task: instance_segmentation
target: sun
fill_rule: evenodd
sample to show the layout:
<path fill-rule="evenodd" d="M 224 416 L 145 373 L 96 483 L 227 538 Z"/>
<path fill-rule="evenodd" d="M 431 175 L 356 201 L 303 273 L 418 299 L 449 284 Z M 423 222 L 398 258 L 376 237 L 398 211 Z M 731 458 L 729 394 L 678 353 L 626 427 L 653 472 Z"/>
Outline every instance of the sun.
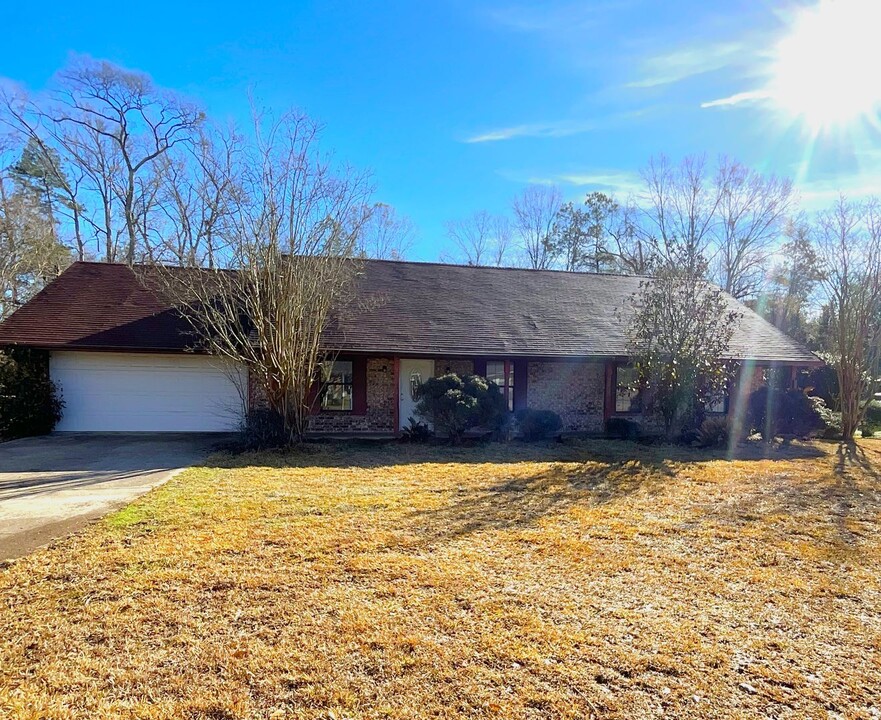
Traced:
<path fill-rule="evenodd" d="M 784 113 L 801 119 L 814 131 L 846 126 L 860 119 L 866 119 L 876 122 L 881 104 L 881 41 L 878 34 L 881 27 L 881 0 L 820 0 L 818 4 L 802 8 L 794 17 L 791 30 L 775 47 L 771 82 L 767 92 Z"/>

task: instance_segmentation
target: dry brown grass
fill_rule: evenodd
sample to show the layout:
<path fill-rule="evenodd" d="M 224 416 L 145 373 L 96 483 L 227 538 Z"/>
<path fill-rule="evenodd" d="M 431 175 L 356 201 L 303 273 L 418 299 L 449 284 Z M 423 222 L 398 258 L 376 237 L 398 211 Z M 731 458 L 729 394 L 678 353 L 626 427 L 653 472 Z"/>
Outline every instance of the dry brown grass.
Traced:
<path fill-rule="evenodd" d="M 213 466 L 191 470 L 83 533 L 0 570 L 0 715 L 5 718 L 170 718 L 655 717 L 878 717 L 881 710 L 881 496 L 874 466 L 881 467 L 881 441 L 864 441 L 857 457 L 837 458 L 834 446 L 807 446 L 731 462 L 696 452 L 592 441 L 541 448 L 516 445 L 456 450 L 399 446 L 323 448 L 317 455 L 216 457 Z"/>

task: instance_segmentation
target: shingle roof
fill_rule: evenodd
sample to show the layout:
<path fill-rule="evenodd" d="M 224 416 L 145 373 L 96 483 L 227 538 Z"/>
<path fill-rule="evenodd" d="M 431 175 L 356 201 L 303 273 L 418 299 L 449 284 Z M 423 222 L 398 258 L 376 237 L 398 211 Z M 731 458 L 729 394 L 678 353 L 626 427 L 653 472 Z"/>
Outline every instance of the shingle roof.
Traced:
<path fill-rule="evenodd" d="M 614 275 L 474 267 L 443 264 L 365 260 L 356 283 L 357 304 L 341 315 L 325 335 L 326 344 L 346 351 L 459 356 L 482 355 L 549 357 L 619 357 L 627 354 L 627 307 L 645 278 Z M 53 348 L 180 350 L 193 343 L 185 322 L 144 287 L 128 266 L 97 263 L 76 263 L 0 326 L 0 344 L 18 343 Z M 743 315 L 731 346 L 732 358 L 799 363 L 819 362 L 815 355 L 731 297 L 728 304 Z"/>
<path fill-rule="evenodd" d="M 194 342 L 187 322 L 143 285 L 130 267 L 118 264 L 79 262 L 73 264 L 25 305 L 0 324 L 0 344 L 22 344 L 49 348 L 143 350 L 183 350 Z"/>

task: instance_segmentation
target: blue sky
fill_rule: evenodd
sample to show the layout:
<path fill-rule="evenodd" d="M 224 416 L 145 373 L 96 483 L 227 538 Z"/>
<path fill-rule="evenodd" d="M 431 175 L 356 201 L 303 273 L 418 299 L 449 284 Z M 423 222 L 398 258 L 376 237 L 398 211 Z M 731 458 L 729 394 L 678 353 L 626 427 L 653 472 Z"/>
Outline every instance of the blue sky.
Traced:
<path fill-rule="evenodd" d="M 729 154 L 761 170 L 794 176 L 808 206 L 815 206 L 842 189 L 853 194 L 881 191 L 881 170 L 873 170 L 881 154 L 881 134 L 868 121 L 816 132 L 799 120 L 749 97 L 768 80 L 770 53 L 809 2 L 654 0 L 598 0 L 594 2 L 362 2 L 235 3 L 88 3 L 42 3 L 38 21 L 23 2 L 4 10 L 4 42 L 0 49 L 0 74 L 38 91 L 74 51 L 147 72 L 159 84 L 198 99 L 212 116 L 246 121 L 249 87 L 268 107 L 300 106 L 326 125 L 325 142 L 344 159 L 374 172 L 378 198 L 413 218 L 421 234 L 413 257 L 434 260 L 445 246 L 443 222 L 482 209 L 504 213 L 514 195 L 528 182 L 556 182 L 573 201 L 594 188 L 625 195 L 638 182 L 638 171 L 651 155 L 663 152 L 676 159 L 687 153 Z"/>

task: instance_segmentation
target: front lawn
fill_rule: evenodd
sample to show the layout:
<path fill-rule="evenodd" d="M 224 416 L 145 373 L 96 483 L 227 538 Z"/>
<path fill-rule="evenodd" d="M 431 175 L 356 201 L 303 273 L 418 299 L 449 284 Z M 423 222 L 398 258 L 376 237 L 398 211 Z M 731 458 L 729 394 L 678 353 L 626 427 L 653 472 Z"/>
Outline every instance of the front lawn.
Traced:
<path fill-rule="evenodd" d="M 881 479 L 881 441 L 864 441 L 853 456 L 837 456 L 835 445 L 808 445 L 729 462 L 706 453 L 596 441 L 541 447 L 518 445 L 466 449 L 328 446 L 308 455 L 214 458 L 214 466 L 193 469 L 79 535 L 0 570 L 0 716 L 14 718 L 173 718 L 656 717 L 878 717 L 881 712 Z"/>

